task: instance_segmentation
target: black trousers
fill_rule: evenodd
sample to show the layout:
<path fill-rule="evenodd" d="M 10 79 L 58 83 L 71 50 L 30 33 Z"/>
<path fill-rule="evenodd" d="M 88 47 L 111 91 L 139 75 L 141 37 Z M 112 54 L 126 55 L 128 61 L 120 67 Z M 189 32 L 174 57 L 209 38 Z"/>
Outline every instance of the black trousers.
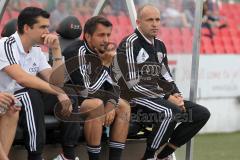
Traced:
<path fill-rule="evenodd" d="M 156 150 L 162 145 L 169 141 L 173 144 L 179 147 L 186 143 L 188 141 L 195 135 L 197 134 L 199 130 L 203 127 L 208 120 L 210 116 L 210 112 L 204 107 L 189 101 L 185 101 L 185 106 L 187 111 L 185 113 L 180 110 L 177 106 L 167 101 L 168 100 L 157 98 L 159 99 L 142 98 L 134 99 L 132 103 L 136 104 L 135 108 L 132 114 L 134 114 L 133 120 L 138 122 L 147 124 L 153 126 L 153 129 L 147 139 L 147 147 L 152 148 L 150 149 Z M 180 123 L 176 128 L 176 124 L 180 122 Z"/>
<path fill-rule="evenodd" d="M 24 134 L 24 136 L 25 146 L 29 154 L 42 154 L 44 145 L 45 144 L 46 134 L 44 118 L 44 111 L 48 114 L 53 114 L 54 105 L 59 102 L 55 96 L 46 94 L 47 95 L 42 96 L 42 94 L 38 91 L 34 89 L 25 88 L 16 92 L 15 95 L 22 103 L 23 105 L 20 114 L 19 125 L 23 128 Z M 63 145 L 76 145 L 78 141 L 78 139 L 80 132 L 80 128 L 79 123 L 65 123 L 63 122 L 61 126 L 62 144 Z"/>
<path fill-rule="evenodd" d="M 79 138 L 81 134 L 80 127 L 80 122 L 76 121 L 77 122 L 72 121 L 72 122 L 65 121 L 61 121 L 60 127 L 61 135 L 61 142 L 62 146 L 76 146 L 78 143 Z M 54 115 L 54 108 L 59 102 L 56 96 L 50 94 L 44 93 L 42 93 L 42 95 L 45 107 L 44 106 L 45 111 L 44 111 L 46 115 Z M 72 96 L 71 94 L 70 98 L 73 104 L 73 111 L 74 113 L 78 112 L 78 103 L 79 105 L 78 99 L 76 96 Z"/>

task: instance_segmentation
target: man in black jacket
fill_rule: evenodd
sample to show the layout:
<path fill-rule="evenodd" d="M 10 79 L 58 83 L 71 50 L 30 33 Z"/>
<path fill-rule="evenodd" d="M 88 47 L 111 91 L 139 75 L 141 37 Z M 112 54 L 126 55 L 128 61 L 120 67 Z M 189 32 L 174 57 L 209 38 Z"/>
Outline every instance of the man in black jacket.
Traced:
<path fill-rule="evenodd" d="M 138 10 L 137 21 L 137 29 L 130 35 L 121 42 L 117 51 L 117 63 L 121 73 L 130 93 L 128 97 L 132 97 L 131 100 L 138 107 L 139 111 L 148 115 L 147 119 L 139 114 L 138 120 L 154 124 L 153 129 L 147 140 L 147 147 L 143 159 L 155 159 L 154 154 L 159 147 L 166 144 L 162 151 L 158 154 L 157 158 L 162 159 L 167 159 L 176 149 L 184 144 L 188 141 L 203 127 L 210 117 L 209 111 L 204 107 L 189 101 L 184 101 L 182 95 L 174 82 L 168 66 L 167 53 L 166 48 L 163 42 L 156 38 L 160 24 L 160 11 L 155 7 L 151 5 L 145 5 Z M 176 126 L 177 122 L 182 122 L 177 127 Z M 152 118 L 154 114 L 154 119 Z"/>
<path fill-rule="evenodd" d="M 90 160 L 98 160 L 100 155 L 101 147 L 100 145 L 102 132 L 102 126 L 110 126 L 109 159 L 112 160 L 120 160 L 122 150 L 124 149 L 128 131 L 130 112 L 130 105 L 119 97 L 119 88 L 112 74 L 112 60 L 116 53 L 116 47 L 112 44 L 108 42 L 112 31 L 112 24 L 106 19 L 100 16 L 96 16 L 89 19 L 84 26 L 84 40 L 75 42 L 66 48 L 63 54 L 65 58 L 65 62 L 69 78 L 65 86 L 72 86 L 76 91 L 79 98 L 80 113 L 83 115 L 84 121 L 84 128 L 85 138 L 87 142 L 87 148 Z"/>

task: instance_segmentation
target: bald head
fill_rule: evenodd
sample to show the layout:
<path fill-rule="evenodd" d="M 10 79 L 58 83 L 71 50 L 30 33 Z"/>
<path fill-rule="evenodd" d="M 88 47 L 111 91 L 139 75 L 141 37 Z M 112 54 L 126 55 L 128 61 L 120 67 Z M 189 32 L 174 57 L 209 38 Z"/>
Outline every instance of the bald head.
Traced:
<path fill-rule="evenodd" d="M 143 6 L 138 9 L 137 14 L 137 19 L 142 19 L 142 17 L 150 12 L 157 12 L 160 16 L 160 12 L 159 9 L 154 6 L 150 4 L 147 4 Z"/>
<path fill-rule="evenodd" d="M 151 41 L 156 37 L 159 30 L 160 24 L 160 11 L 155 6 L 148 4 L 143 6 L 138 10 L 138 14 L 136 22 L 138 27 L 138 29 L 145 37 Z"/>

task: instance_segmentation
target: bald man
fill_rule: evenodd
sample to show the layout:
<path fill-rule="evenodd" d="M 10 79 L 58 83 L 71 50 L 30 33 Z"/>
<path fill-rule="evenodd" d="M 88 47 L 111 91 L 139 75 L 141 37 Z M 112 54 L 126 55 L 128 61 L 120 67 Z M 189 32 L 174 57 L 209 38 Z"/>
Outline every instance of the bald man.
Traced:
<path fill-rule="evenodd" d="M 146 5 L 138 9 L 137 16 L 137 27 L 134 33 L 123 39 L 118 48 L 117 61 L 115 64 L 120 69 L 122 76 L 130 94 L 123 93 L 126 98 L 131 97 L 130 101 L 135 104 L 138 109 L 137 114 L 137 120 L 143 123 L 147 123 L 154 127 L 147 139 L 147 145 L 143 160 L 149 160 L 162 159 L 160 160 L 172 159 L 171 155 L 176 149 L 184 144 L 192 138 L 207 122 L 210 116 L 209 111 L 204 107 L 189 101 L 185 101 L 181 93 L 178 89 L 173 79 L 168 66 L 167 53 L 164 43 L 156 37 L 160 26 L 160 11 L 155 7 L 151 5 Z M 154 155 L 161 145 L 165 145 L 162 151 L 155 158 Z M 177 122 L 181 123 L 176 127 Z"/>

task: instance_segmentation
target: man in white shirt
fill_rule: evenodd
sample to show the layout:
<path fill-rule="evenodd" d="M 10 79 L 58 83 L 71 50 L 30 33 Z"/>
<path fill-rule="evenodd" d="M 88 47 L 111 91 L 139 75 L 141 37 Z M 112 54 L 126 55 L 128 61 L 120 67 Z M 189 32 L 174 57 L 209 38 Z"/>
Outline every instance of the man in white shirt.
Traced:
<path fill-rule="evenodd" d="M 64 71 L 61 67 L 62 63 L 62 57 L 58 37 L 55 35 L 49 33 L 49 13 L 39 8 L 33 7 L 28 7 L 21 11 L 18 17 L 18 31 L 8 38 L 3 38 L 0 42 L 0 90 L 14 92 L 16 97 L 21 101 L 23 105 L 20 116 L 20 121 L 24 131 L 25 136 L 25 145 L 28 151 L 28 160 L 38 160 L 42 159 L 41 155 L 45 141 L 44 110 L 43 103 L 39 91 L 46 92 L 57 96 L 58 100 L 61 102 L 65 101 L 69 102 L 68 105 L 62 105 L 62 114 L 68 116 L 72 110 L 72 106 L 68 97 L 62 89 L 53 85 L 60 85 L 63 83 L 64 75 Z M 52 69 L 46 59 L 38 44 L 43 44 L 51 48 L 54 61 Z"/>

